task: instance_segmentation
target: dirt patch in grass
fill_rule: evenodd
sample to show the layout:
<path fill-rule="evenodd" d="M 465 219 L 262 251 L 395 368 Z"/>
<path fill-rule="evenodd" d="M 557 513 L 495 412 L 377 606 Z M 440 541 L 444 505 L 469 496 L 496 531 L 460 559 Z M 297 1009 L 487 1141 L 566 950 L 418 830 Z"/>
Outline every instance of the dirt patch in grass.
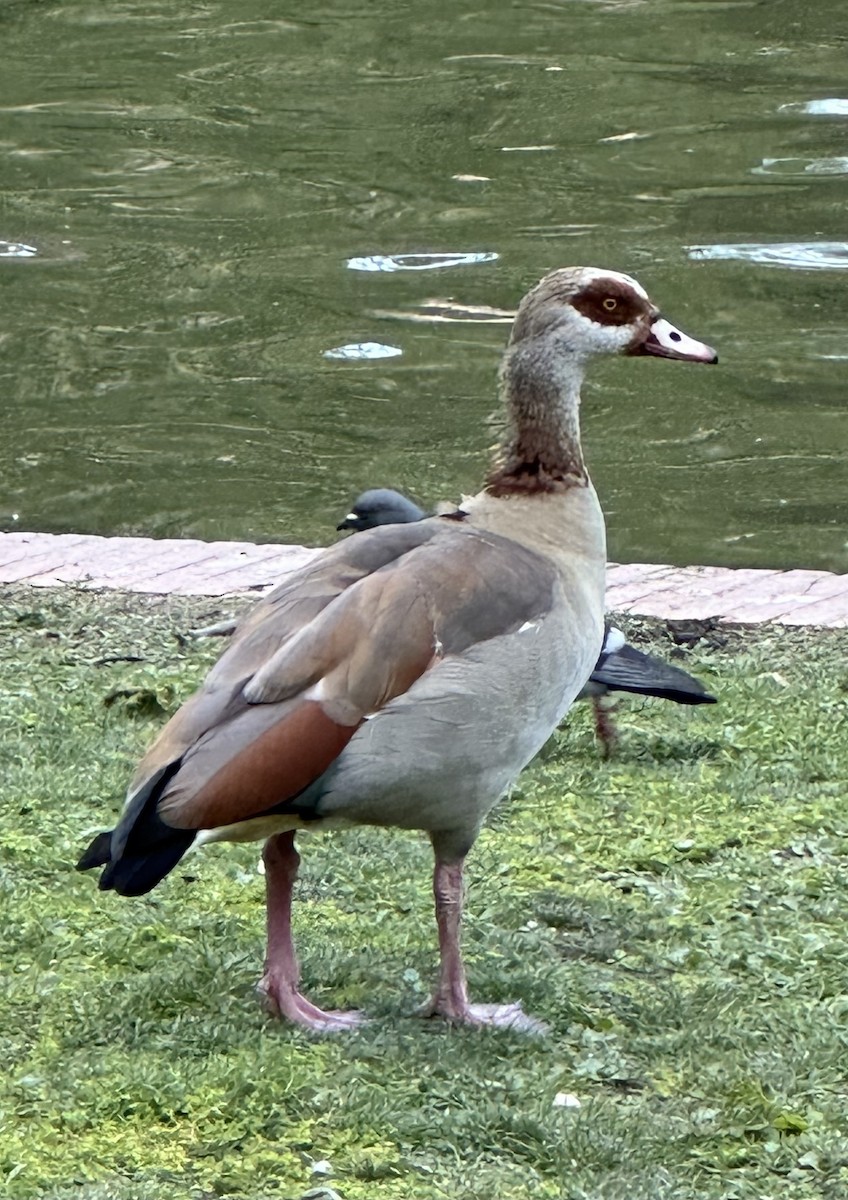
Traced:
<path fill-rule="evenodd" d="M 517 1200 L 528 1196 L 572 1200 L 742 1200 L 848 1196 L 848 953 L 844 933 L 848 896 L 848 633 L 835 631 L 719 630 L 679 649 L 661 623 L 624 622 L 633 638 L 700 675 L 721 702 L 706 710 L 632 699 L 619 704 L 620 744 L 609 762 L 600 760 L 588 708 L 578 708 L 494 816 L 472 856 L 466 939 L 472 988 L 480 1000 L 518 999 L 552 1026 L 547 1038 L 451 1029 L 414 1018 L 436 964 L 428 845 L 422 837 L 367 830 L 303 839 L 304 869 L 296 916 L 306 988 L 320 1004 L 363 1006 L 374 1020 L 355 1036 L 316 1039 L 267 1019 L 252 992 L 263 951 L 263 891 L 256 846 L 216 847 L 185 860 L 155 893 L 132 902 L 101 892 L 72 866 L 92 833 L 112 823 L 135 760 L 167 715 L 188 695 L 222 647 L 183 636 L 236 610 L 230 603 L 10 588 L 0 604 L 3 831 L 0 873 L 3 943 L 0 1007 L 0 1179 L 9 1197 L 96 1200 L 300 1197 L 322 1186 L 349 1200 Z"/>

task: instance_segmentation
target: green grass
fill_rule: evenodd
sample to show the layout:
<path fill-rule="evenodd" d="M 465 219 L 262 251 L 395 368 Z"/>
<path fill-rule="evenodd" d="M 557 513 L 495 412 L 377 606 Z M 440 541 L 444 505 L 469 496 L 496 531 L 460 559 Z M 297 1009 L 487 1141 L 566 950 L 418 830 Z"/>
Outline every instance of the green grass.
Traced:
<path fill-rule="evenodd" d="M 618 711 L 622 743 L 609 763 L 599 759 L 588 708 L 580 706 L 497 813 L 471 856 L 466 942 L 471 987 L 478 1000 L 519 999 L 552 1027 L 544 1038 L 458 1029 L 413 1018 L 436 967 L 428 844 L 420 837 L 367 830 L 305 839 L 296 918 L 306 991 L 321 1004 L 364 1006 L 374 1020 L 356 1035 L 319 1039 L 267 1019 L 253 992 L 263 953 L 263 892 L 256 846 L 215 847 L 183 862 L 154 894 L 132 902 L 105 893 L 72 866 L 92 833 L 112 822 L 133 763 L 164 718 L 202 675 L 221 643 L 179 641 L 176 632 L 220 618 L 226 605 L 8 589 L 0 611 L 4 682 L 0 703 L 3 792 L 0 1191 L 14 1199 L 151 1200 L 194 1197 L 297 1198 L 324 1186 L 347 1200 L 548 1200 L 747 1200 L 848 1196 L 848 812 L 848 634 L 765 629 L 701 641 L 684 662 L 721 696 L 712 710 L 624 700 Z M 672 649 L 660 626 L 630 623 L 633 635 Z M 580 1109 L 554 1106 L 558 1091 L 579 1097 Z M 332 1164 L 328 1179 L 311 1171 L 322 1159 Z"/>

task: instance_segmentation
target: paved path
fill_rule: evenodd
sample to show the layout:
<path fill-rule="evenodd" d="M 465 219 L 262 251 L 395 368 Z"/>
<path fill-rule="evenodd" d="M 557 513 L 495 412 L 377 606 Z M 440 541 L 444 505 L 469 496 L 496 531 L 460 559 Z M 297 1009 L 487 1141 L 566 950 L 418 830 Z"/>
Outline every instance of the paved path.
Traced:
<path fill-rule="evenodd" d="M 17 582 L 46 587 L 74 584 L 85 587 L 155 593 L 212 596 L 262 591 L 279 580 L 282 575 L 307 563 L 316 551 L 300 546 L 223 542 L 29 533 L 0 533 L 0 583 Z M 725 621 L 747 623 L 771 621 L 785 624 L 848 627 L 848 576 L 808 570 L 729 569 L 705 566 L 677 567 L 654 564 L 609 565 L 607 607 L 611 611 L 675 619 L 718 617 Z"/>

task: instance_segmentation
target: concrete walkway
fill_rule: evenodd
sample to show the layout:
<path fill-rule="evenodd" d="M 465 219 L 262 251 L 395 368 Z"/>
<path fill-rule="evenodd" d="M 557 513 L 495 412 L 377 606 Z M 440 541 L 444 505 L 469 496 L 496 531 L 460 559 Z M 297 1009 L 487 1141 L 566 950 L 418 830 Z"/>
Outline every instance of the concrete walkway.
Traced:
<path fill-rule="evenodd" d="M 301 546 L 231 542 L 20 533 L 0 533 L 0 583 L 24 583 L 37 587 L 76 586 L 150 593 L 213 596 L 262 592 L 288 572 L 305 565 L 317 551 Z M 675 619 L 717 618 L 732 623 L 775 622 L 790 625 L 848 627 L 848 576 L 809 570 L 731 569 L 703 566 L 677 567 L 645 563 L 609 566 L 607 600 L 608 611 Z"/>

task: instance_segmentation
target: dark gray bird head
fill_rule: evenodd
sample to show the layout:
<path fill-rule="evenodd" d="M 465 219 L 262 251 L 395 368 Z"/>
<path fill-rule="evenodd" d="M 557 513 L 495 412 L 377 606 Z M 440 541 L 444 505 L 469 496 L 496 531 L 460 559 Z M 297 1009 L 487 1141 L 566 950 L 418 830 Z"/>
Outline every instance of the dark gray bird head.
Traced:
<path fill-rule="evenodd" d="M 350 530 L 361 531 L 374 528 L 380 525 L 417 522 L 427 516 L 423 510 L 402 494 L 392 489 L 378 488 L 365 491 L 356 499 L 347 515 L 337 526 L 337 531 Z"/>

